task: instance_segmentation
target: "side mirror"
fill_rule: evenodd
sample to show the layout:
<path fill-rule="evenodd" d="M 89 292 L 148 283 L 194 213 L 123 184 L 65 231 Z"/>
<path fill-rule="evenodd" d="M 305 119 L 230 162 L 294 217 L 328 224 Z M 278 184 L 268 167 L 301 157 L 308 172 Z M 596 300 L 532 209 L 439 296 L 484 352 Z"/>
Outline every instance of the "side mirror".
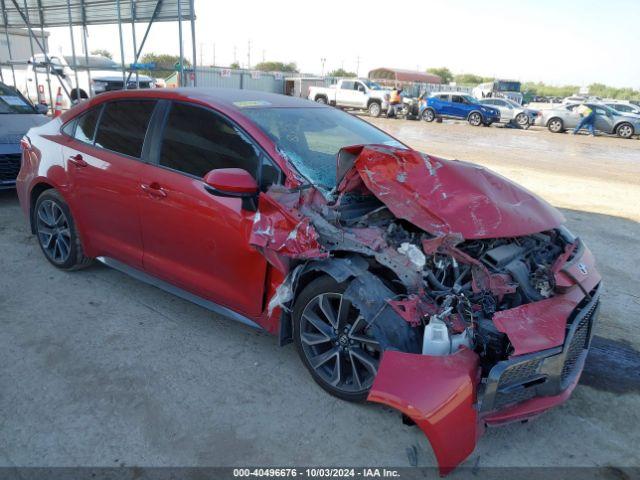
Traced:
<path fill-rule="evenodd" d="M 48 106 L 45 104 L 37 104 L 35 107 L 37 112 L 40 114 L 42 114 L 46 115 L 48 111 Z"/>
<path fill-rule="evenodd" d="M 222 168 L 210 171 L 204 177 L 205 189 L 211 194 L 217 196 L 239 198 L 243 199 L 242 205 L 243 209 L 255 211 L 256 207 L 256 197 L 258 193 L 258 186 L 254 178 L 245 170 L 237 168 Z"/>

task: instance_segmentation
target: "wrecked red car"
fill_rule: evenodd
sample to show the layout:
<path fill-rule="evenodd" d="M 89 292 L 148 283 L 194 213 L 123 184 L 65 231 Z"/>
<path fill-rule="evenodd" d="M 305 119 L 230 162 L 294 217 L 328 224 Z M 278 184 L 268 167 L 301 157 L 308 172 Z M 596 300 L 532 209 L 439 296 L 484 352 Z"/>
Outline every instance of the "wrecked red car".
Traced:
<path fill-rule="evenodd" d="M 585 361 L 599 304 L 600 277 L 587 246 L 565 228 L 562 214 L 534 194 L 475 164 L 438 158 L 411 149 L 362 120 L 331 107 L 289 97 L 241 90 L 182 89 L 109 93 L 85 102 L 44 126 L 32 129 L 22 141 L 23 155 L 17 188 L 22 208 L 46 258 L 59 269 L 78 269 L 96 259 L 190 300 L 277 335 L 282 345 L 292 341 L 314 380 L 329 393 L 346 400 L 379 402 L 396 408 L 423 430 L 432 445 L 441 471 L 444 475 L 470 455 L 485 427 L 531 418 L 566 400 L 577 383 Z"/>

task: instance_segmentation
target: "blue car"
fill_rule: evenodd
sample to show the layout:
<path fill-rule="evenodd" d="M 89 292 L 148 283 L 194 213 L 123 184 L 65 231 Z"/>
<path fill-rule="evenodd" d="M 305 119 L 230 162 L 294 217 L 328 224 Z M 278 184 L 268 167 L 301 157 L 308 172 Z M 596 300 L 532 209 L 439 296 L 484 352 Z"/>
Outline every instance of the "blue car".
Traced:
<path fill-rule="evenodd" d="M 41 113 L 46 112 L 46 106 L 41 105 L 35 107 L 15 89 L 0 82 L 0 190 L 15 188 L 16 180 L 21 164 L 21 152 L 20 141 L 30 128 L 46 123 L 49 119 Z"/>
<path fill-rule="evenodd" d="M 429 97 L 421 102 L 420 109 L 420 115 L 423 120 L 431 122 L 437 118 L 450 118 L 467 120 L 471 125 L 476 126 L 484 125 L 488 126 L 500 120 L 500 110 L 481 104 L 475 98 L 467 94 L 459 92 L 438 92 Z"/>

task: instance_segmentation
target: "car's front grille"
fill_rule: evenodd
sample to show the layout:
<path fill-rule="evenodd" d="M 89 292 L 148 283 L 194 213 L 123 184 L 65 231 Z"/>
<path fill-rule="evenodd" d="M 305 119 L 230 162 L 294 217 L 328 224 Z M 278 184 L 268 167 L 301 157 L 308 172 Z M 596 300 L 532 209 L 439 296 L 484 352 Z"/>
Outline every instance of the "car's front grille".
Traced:
<path fill-rule="evenodd" d="M 21 161 L 21 154 L 13 154 L 9 155 L 0 155 L 0 183 L 12 182 L 15 181 L 20 169 Z"/>
<path fill-rule="evenodd" d="M 535 396 L 535 388 L 528 388 L 527 384 L 536 380 L 539 376 L 538 372 L 541 361 L 538 359 L 534 359 L 523 362 L 516 363 L 506 369 L 500 377 L 497 393 L 494 402 L 494 408 L 500 408 L 508 404 L 517 403 L 527 400 Z"/>
<path fill-rule="evenodd" d="M 566 349 L 566 355 L 561 374 L 561 383 L 563 387 L 566 387 L 575 372 L 579 357 L 588 346 L 592 319 L 594 313 L 598 307 L 599 301 L 595 301 L 583 315 L 577 318 L 578 323 L 571 338 L 567 339 L 569 343 Z"/>
<path fill-rule="evenodd" d="M 481 411 L 492 411 L 522 402 L 540 396 L 550 396 L 557 395 L 570 386 L 581 369 L 584 362 L 592 333 L 592 327 L 599 309 L 599 285 L 576 307 L 568 321 L 566 337 L 563 346 L 502 361 L 493 366 L 486 380 L 480 400 Z"/>

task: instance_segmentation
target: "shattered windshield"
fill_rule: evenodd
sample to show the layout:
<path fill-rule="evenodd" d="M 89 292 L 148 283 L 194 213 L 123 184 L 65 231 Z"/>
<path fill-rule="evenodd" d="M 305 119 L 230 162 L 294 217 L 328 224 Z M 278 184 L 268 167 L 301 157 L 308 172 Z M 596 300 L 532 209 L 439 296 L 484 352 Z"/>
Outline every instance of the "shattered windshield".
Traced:
<path fill-rule="evenodd" d="M 334 108 L 247 108 L 242 112 L 260 127 L 276 144 L 278 148 L 289 160 L 293 165 L 309 182 L 329 190 L 336 185 L 336 156 L 339 150 L 346 146 L 365 144 L 381 144 L 399 147 L 404 147 L 399 142 L 366 122 Z"/>

